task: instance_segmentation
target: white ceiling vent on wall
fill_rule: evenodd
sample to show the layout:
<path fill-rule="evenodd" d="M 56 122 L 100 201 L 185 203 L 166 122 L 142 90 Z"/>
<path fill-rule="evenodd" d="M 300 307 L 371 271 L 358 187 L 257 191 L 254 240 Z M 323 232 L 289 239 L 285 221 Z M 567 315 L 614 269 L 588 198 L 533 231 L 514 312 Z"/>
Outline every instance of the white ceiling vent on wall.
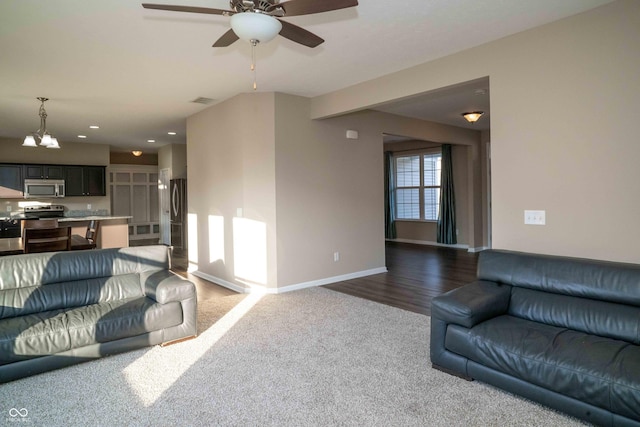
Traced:
<path fill-rule="evenodd" d="M 202 104 L 206 105 L 211 104 L 215 102 L 215 99 L 213 99 L 205 97 L 199 97 L 189 102 Z"/>

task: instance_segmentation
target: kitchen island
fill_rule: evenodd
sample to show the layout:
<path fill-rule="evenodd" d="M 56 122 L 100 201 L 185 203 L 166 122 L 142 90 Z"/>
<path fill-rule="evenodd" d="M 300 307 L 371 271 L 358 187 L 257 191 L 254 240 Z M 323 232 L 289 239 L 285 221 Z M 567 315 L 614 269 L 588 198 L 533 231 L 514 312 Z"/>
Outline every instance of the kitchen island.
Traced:
<path fill-rule="evenodd" d="M 68 226 L 72 227 L 72 234 L 76 234 L 84 236 L 88 225 L 90 221 L 95 220 L 100 222 L 96 243 L 98 248 L 117 248 L 129 246 L 129 236 L 128 223 L 132 216 L 83 216 L 79 217 L 64 217 L 58 218 L 59 226 Z"/>

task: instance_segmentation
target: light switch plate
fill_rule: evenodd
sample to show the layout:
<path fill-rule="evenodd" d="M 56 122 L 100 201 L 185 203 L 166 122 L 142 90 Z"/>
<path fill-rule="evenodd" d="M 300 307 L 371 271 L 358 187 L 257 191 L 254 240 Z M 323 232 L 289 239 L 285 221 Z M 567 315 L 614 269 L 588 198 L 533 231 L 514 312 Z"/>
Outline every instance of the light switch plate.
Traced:
<path fill-rule="evenodd" d="M 528 225 L 546 225 L 546 211 L 542 210 L 524 210 L 524 223 Z"/>

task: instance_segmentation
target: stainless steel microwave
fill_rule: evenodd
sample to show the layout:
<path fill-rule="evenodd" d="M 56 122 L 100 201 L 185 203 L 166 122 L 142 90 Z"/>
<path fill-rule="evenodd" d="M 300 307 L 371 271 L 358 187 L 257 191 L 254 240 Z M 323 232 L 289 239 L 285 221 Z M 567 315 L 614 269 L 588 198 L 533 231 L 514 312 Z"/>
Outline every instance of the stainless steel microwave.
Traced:
<path fill-rule="evenodd" d="M 58 198 L 65 197 L 65 180 L 33 179 L 28 179 L 24 181 L 24 194 L 25 198 Z"/>

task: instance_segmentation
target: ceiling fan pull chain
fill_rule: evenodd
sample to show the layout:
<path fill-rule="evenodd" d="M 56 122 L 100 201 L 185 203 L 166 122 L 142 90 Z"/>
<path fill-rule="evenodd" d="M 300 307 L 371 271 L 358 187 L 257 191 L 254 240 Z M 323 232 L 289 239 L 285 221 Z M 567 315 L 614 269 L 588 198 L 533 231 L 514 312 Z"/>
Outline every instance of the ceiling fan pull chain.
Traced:
<path fill-rule="evenodd" d="M 252 39 L 251 42 L 251 70 L 253 73 L 253 91 L 257 90 L 256 65 L 255 67 L 255 49 L 256 45 L 260 42 L 258 40 Z"/>

